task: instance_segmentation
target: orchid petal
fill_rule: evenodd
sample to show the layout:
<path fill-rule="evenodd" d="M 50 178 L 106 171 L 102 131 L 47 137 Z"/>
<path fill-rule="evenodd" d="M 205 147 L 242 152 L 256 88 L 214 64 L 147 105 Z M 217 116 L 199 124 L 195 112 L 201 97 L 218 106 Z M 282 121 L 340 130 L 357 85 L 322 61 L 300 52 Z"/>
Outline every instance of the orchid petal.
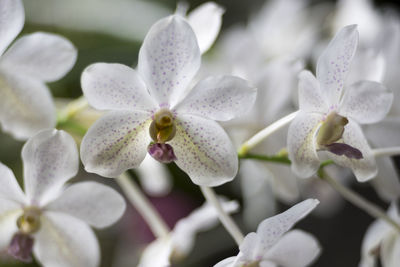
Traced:
<path fill-rule="evenodd" d="M 263 257 L 268 250 L 275 244 L 276 244 L 283 234 L 292 228 L 295 223 L 302 219 L 312 211 L 320 202 L 316 199 L 307 199 L 295 205 L 286 211 L 275 216 L 267 219 L 260 223 L 257 229 L 257 235 L 260 237 L 261 241 L 257 250 L 257 255 Z"/>
<path fill-rule="evenodd" d="M 38 32 L 32 34 L 26 35 L 16 41 L 1 58 L 0 64 L 11 72 L 15 72 L 35 78 L 42 81 L 50 82 L 58 80 L 71 70 L 77 58 L 77 50 L 69 40 L 61 36 L 47 33 Z"/>
<path fill-rule="evenodd" d="M 24 165 L 24 178 L 25 192 L 32 205 L 41 205 L 55 197 L 66 181 L 76 175 L 79 165 L 79 158 L 76 144 L 73 138 L 67 133 L 61 130 L 44 130 L 33 137 L 25 144 L 22 150 L 22 158 Z"/>
<path fill-rule="evenodd" d="M 362 154 L 363 158 L 361 159 L 352 159 L 345 156 L 339 156 L 332 153 L 326 152 L 320 152 L 323 153 L 327 153 L 326 155 L 332 159 L 338 164 L 345 167 L 351 168 L 354 174 L 359 182 L 364 182 L 376 176 L 378 172 L 374 156 L 365 138 L 359 125 L 350 119 L 349 118 L 349 123 L 345 127 L 343 135 L 343 143 L 351 146 L 359 150 Z"/>
<path fill-rule="evenodd" d="M 339 109 L 339 114 L 346 117 L 350 117 L 357 122 L 363 124 L 374 123 L 383 119 L 389 111 L 393 100 L 393 93 L 387 89 L 380 83 L 369 81 L 360 81 L 347 88 L 343 96 L 340 108 Z"/>
<path fill-rule="evenodd" d="M 7 47 L 21 31 L 23 27 L 24 23 L 25 16 L 24 11 L 23 4 L 21 0 L 2 0 L 0 3 L 0 41 L 1 39 L 0 46 L 0 56 Z"/>
<path fill-rule="evenodd" d="M 317 65 L 317 74 L 316 76 L 320 83 L 322 91 L 324 92 L 328 99 L 330 104 L 334 105 L 338 104 L 346 78 L 350 69 L 350 65 L 356 50 L 358 42 L 358 33 L 356 25 L 351 25 L 343 28 L 334 38 L 319 58 Z"/>
<path fill-rule="evenodd" d="M 120 64 L 97 63 L 89 66 L 82 72 L 81 83 L 83 92 L 90 105 L 99 110 L 133 110 L 150 111 L 157 106 L 154 101 L 150 96 L 142 79 L 135 70 L 127 66 Z"/>
<path fill-rule="evenodd" d="M 394 267 L 398 266 L 399 262 L 400 254 L 400 239 L 398 235 L 393 235 L 386 237 L 384 241 L 382 243 L 381 254 L 381 258 L 382 266 L 389 267 Z"/>
<path fill-rule="evenodd" d="M 0 163 L 0 199 L 5 200 L 9 200 L 19 204 L 24 204 L 26 203 L 26 199 L 24 194 L 15 177 L 11 169 L 10 169 L 6 166 L 4 164 Z"/>
<path fill-rule="evenodd" d="M 214 77 L 209 77 L 199 82 L 176 108 L 178 112 L 184 114 L 186 113 L 199 116 L 213 120 L 226 121 L 243 114 L 250 110 L 254 103 L 256 98 L 256 89 L 249 85 L 247 81 L 237 77 L 231 76 L 216 76 Z"/>
<path fill-rule="evenodd" d="M 299 109 L 306 112 L 312 112 L 325 113 L 329 108 L 328 104 L 326 100 L 326 97 L 322 91 L 318 82 L 318 81 L 311 72 L 307 71 L 302 71 L 299 75 Z"/>
<path fill-rule="evenodd" d="M 303 178 L 306 178 L 311 176 L 318 170 L 320 162 L 316 152 L 315 135 L 317 131 L 319 123 L 322 119 L 322 115 L 313 113 L 306 113 L 300 112 L 289 126 L 288 135 L 288 141 L 287 141 L 289 157 L 292 162 L 291 168 L 295 174 Z"/>
<path fill-rule="evenodd" d="M 126 205 L 124 200 L 121 195 L 111 188 L 102 184 L 94 182 L 80 182 L 70 186 L 55 200 L 46 206 L 46 210 L 49 210 L 66 213 L 80 219 L 89 224 L 97 228 L 104 228 L 116 222 L 121 217 L 125 210 Z"/>
<path fill-rule="evenodd" d="M 70 267 L 74 266 L 97 267 L 100 262 L 100 251 L 98 242 L 92 229 L 85 223 L 78 219 L 66 214 L 50 211 L 46 211 L 41 221 L 41 228 L 39 232 L 35 234 L 35 242 L 33 250 L 37 260 L 44 266 Z"/>
<path fill-rule="evenodd" d="M 113 111 L 105 115 L 95 122 L 95 123 L 88 131 L 84 137 L 81 144 L 81 159 L 85 167 L 86 171 L 99 174 L 100 176 L 115 178 L 125 171 L 129 169 L 138 167 L 145 157 L 150 139 L 148 131 L 151 121 L 151 115 L 145 112 Z"/>
<path fill-rule="evenodd" d="M 397 172 L 395 165 L 390 157 L 381 157 L 376 159 L 378 170 L 378 176 L 371 180 L 371 182 L 379 196 L 383 199 L 387 201 L 392 201 L 396 199 L 400 196 L 400 184 Z"/>
<path fill-rule="evenodd" d="M 172 250 L 172 243 L 171 238 L 169 236 L 161 238 L 158 238 L 152 242 L 146 247 L 141 256 L 137 267 L 152 267 L 157 266 L 161 267 L 161 266 L 165 267 L 170 266 L 170 258 Z"/>
<path fill-rule="evenodd" d="M 25 140 L 32 136 L 42 129 L 53 128 L 56 122 L 55 113 L 55 109 L 51 95 L 48 89 L 42 82 L 32 78 L 15 74 L 2 69 L 0 76 L 0 120 L 4 131 L 10 133 L 16 138 L 20 140 Z"/>
<path fill-rule="evenodd" d="M 22 215 L 23 211 L 21 207 L 15 207 L 11 208 L 11 205 L 15 205 L 15 202 L 7 200 L 0 199 L 1 200 L 0 209 L 0 251 L 6 249 L 9 245 L 11 241 L 13 236 L 18 230 L 17 223 L 17 219 Z"/>
<path fill-rule="evenodd" d="M 280 239 L 268 252 L 264 257 L 264 258 L 276 263 L 278 266 L 293 267 L 307 266 L 316 259 L 321 251 L 320 245 L 319 245 L 317 240 L 312 235 L 300 230 L 292 230 L 283 235 Z"/>
<path fill-rule="evenodd" d="M 217 186 L 232 180 L 236 175 L 238 168 L 238 160 L 235 149 L 226 133 L 220 125 L 216 122 L 192 115 L 183 115 L 179 114 L 176 120 L 176 135 L 170 142 L 175 152 L 177 158 L 176 163 L 182 170 L 186 172 L 195 184 L 207 186 Z"/>
<path fill-rule="evenodd" d="M 226 10 L 219 5 L 213 2 L 206 2 L 199 6 L 191 12 L 187 17 L 188 21 L 197 37 L 199 48 L 202 54 L 206 52 L 214 43 L 219 33 L 222 23 L 222 16 Z"/>
<path fill-rule="evenodd" d="M 200 52 L 195 34 L 189 24 L 183 18 L 178 15 L 173 15 L 159 21 L 152 26 L 147 35 L 139 52 L 138 70 L 147 85 L 151 96 L 162 106 L 168 105 L 175 106 L 198 70 L 200 66 Z"/>
<path fill-rule="evenodd" d="M 363 80 L 367 80 L 371 81 L 382 82 L 385 74 L 385 69 L 386 65 L 385 63 L 385 59 L 382 53 L 378 53 L 370 49 L 366 49 L 358 48 L 353 60 L 351 69 L 349 72 L 347 79 L 349 82 L 346 84 L 351 84 L 358 81 Z"/>

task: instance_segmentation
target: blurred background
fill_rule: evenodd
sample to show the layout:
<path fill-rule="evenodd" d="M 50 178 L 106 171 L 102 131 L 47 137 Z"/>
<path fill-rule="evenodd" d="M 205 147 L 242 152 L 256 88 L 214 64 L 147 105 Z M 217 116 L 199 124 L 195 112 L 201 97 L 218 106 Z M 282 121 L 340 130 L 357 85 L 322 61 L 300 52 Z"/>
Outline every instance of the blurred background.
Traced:
<path fill-rule="evenodd" d="M 170 0 L 148 1 L 130 0 L 24 0 L 26 19 L 25 26 L 21 35 L 38 31 L 57 33 L 71 40 L 78 49 L 78 59 L 72 71 L 61 80 L 48 85 L 60 106 L 82 95 L 80 84 L 80 74 L 85 67 L 94 62 L 114 62 L 136 67 L 139 47 L 148 30 L 155 21 L 175 12 L 178 2 Z M 247 65 L 239 58 L 254 56 L 260 61 L 266 62 L 282 56 L 280 51 L 274 52 L 275 47 L 267 47 L 266 53 L 257 55 L 251 54 L 252 45 L 244 44 L 254 39 L 272 43 L 278 38 L 284 38 L 278 46 L 294 42 L 293 35 L 299 31 L 282 29 L 283 36 L 270 35 L 262 31 L 265 22 L 265 28 L 284 27 L 291 13 L 273 14 L 278 4 L 263 0 L 222 0 L 215 2 L 225 8 L 221 31 L 214 45 L 203 57 L 205 69 L 201 71 L 211 75 L 216 68 L 219 73 L 241 73 Z M 308 48 L 303 51 L 300 46 L 283 51 L 282 54 L 291 53 L 301 61 L 302 66 L 314 72 L 316 58 L 342 24 L 365 22 L 365 26 L 360 25 L 360 39 L 368 39 L 371 33 L 378 37 L 381 30 L 371 19 L 389 14 L 397 19 L 398 1 L 372 1 L 350 0 L 346 1 L 304 1 L 299 11 L 304 13 L 301 19 L 301 30 L 311 26 L 315 31 L 309 40 Z M 310 215 L 296 226 L 315 235 L 322 246 L 322 253 L 312 266 L 357 266 L 360 259 L 360 250 L 363 237 L 373 218 L 350 204 L 342 201 L 339 196 L 331 199 L 327 197 L 321 210 Z M 123 219 L 109 229 L 97 231 L 101 246 L 103 267 L 119 267 L 136 266 L 144 246 L 154 239 L 149 229 L 134 208 L 129 207 Z M 178 220 L 205 202 L 198 187 L 179 169 L 173 164 L 169 164 L 166 170 L 149 175 L 168 176 L 169 181 L 162 180 L 154 182 L 163 184 L 162 189 L 145 189 L 152 202 L 172 228 Z M 306 197 L 318 197 L 324 194 L 317 183 L 308 185 L 309 189 L 290 200 L 271 196 L 273 189 L 269 186 L 252 200 L 246 199 L 242 190 L 247 175 L 241 171 L 241 178 L 215 189 L 217 193 L 238 201 L 246 209 L 245 201 L 261 202 L 254 216 L 242 210 L 232 215 L 245 234 L 254 230 L 262 219 L 284 210 Z M 211 267 L 222 259 L 238 254 L 238 247 L 221 225 L 208 231 L 199 233 L 194 248 L 187 257 L 172 266 Z M 20 153 L 23 143 L 16 141 L 7 134 L 0 133 L 0 161 L 10 167 L 18 178 L 22 178 L 22 167 Z M 386 209 L 390 203 L 380 197 L 369 183 L 357 184 L 351 174 L 340 172 L 342 181 L 369 200 Z M 75 181 L 91 179 L 105 183 L 119 190 L 114 181 L 81 171 Z M 30 264 L 22 264 L 14 261 L 2 252 L 0 266 L 39 266 L 34 262 Z M 58 126 L 74 134 L 78 142 L 82 135 L 82 129 L 65 125 Z M 189 12 L 206 1 L 185 1 Z M 231 70 L 219 65 L 228 65 L 233 61 L 239 64 L 237 69 Z M 131 173 L 144 186 L 146 177 L 138 178 L 144 173 Z M 280 94 L 280 89 L 276 88 L 275 93 Z M 248 36 L 244 31 L 253 31 Z M 245 71 L 256 71 L 248 67 Z M 248 183 L 253 183 L 250 176 Z M 291 90 L 296 91 L 295 84 Z M 294 108 L 297 104 L 290 103 Z M 260 213 L 264 218 L 258 218 Z"/>

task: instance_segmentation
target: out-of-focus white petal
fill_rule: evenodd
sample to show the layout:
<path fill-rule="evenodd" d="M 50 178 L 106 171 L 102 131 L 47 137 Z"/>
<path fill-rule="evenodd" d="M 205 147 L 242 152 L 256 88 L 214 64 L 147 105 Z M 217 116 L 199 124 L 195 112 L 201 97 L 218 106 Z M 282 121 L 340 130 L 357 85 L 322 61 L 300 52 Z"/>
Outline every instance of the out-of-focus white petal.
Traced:
<path fill-rule="evenodd" d="M 26 200 L 25 196 L 20 187 L 11 169 L 10 169 L 6 166 L 4 164 L 0 163 L 0 197 L 1 201 L 6 200 L 10 200 L 17 203 L 21 204 L 25 204 Z"/>
<path fill-rule="evenodd" d="M 278 266 L 292 267 L 307 266 L 314 261 L 321 251 L 320 246 L 317 240 L 312 235 L 300 230 L 292 230 L 283 235 L 277 243 L 268 251 L 267 255 L 264 256 L 265 258 L 278 264 Z"/>
<path fill-rule="evenodd" d="M 386 68 L 385 59 L 382 53 L 377 53 L 376 51 L 369 49 L 358 48 L 353 60 L 347 79 L 347 84 L 351 84 L 363 80 L 367 80 L 371 81 L 382 82 L 384 77 Z"/>
<path fill-rule="evenodd" d="M 33 137 L 25 144 L 22 150 L 22 158 L 24 166 L 24 180 L 25 192 L 31 204 L 38 205 L 43 205 L 47 201 L 57 196 L 64 183 L 71 178 L 76 175 L 79 167 L 79 157 L 76 144 L 73 138 L 67 133 L 61 130 L 44 130 Z"/>
<path fill-rule="evenodd" d="M 251 109 L 255 101 L 257 90 L 249 84 L 246 80 L 233 76 L 219 76 L 209 77 L 199 82 L 180 103 L 176 108 L 179 113 L 184 114 L 191 114 L 214 120 L 226 121 L 244 114 Z"/>
<path fill-rule="evenodd" d="M 306 178 L 311 176 L 318 170 L 320 162 L 316 153 L 315 136 L 319 123 L 322 119 L 322 115 L 314 113 L 306 113 L 300 112 L 289 126 L 287 146 L 288 149 L 289 157 L 292 162 L 291 168 L 295 174 L 301 177 Z"/>
<path fill-rule="evenodd" d="M 71 267 L 77 266 L 96 267 L 100 264 L 100 251 L 98 242 L 92 229 L 84 222 L 67 214 L 50 211 L 46 211 L 41 220 L 41 227 L 38 233 L 34 234 L 35 242 L 33 250 L 37 260 L 44 266 Z"/>
<path fill-rule="evenodd" d="M 89 66 L 83 71 L 81 79 L 82 90 L 90 105 L 99 110 L 135 110 L 150 111 L 158 106 L 150 96 L 142 79 L 135 70 L 127 66 L 120 64 L 96 63 Z"/>
<path fill-rule="evenodd" d="M 222 16 L 225 11 L 225 9 L 219 5 L 213 2 L 206 2 L 198 7 L 188 14 L 187 18 L 193 30 L 196 35 L 201 54 L 202 53 L 205 53 L 213 44 L 219 33 L 222 23 Z"/>
<path fill-rule="evenodd" d="M 330 105 L 334 105 L 338 104 L 346 78 L 350 68 L 351 63 L 357 47 L 358 41 L 358 33 L 356 25 L 351 25 L 343 28 L 334 38 L 319 58 L 317 64 L 317 72 L 316 76 L 320 83 L 321 89 L 327 96 Z"/>
<path fill-rule="evenodd" d="M 151 121 L 151 116 L 148 112 L 118 111 L 113 111 L 105 115 L 95 122 L 95 123 L 88 131 L 84 137 L 81 144 L 81 159 L 85 167 L 86 171 L 98 174 L 105 177 L 115 178 L 128 169 L 138 167 L 145 157 L 150 139 L 148 131 Z"/>
<path fill-rule="evenodd" d="M 21 0 L 2 0 L 0 3 L 0 56 L 6 48 L 13 40 L 19 33 L 23 28 L 25 16 L 24 11 L 23 5 Z"/>
<path fill-rule="evenodd" d="M 145 39 L 139 52 L 138 71 L 148 87 L 151 96 L 162 106 L 168 105 L 173 106 L 178 103 L 184 92 L 198 70 L 200 66 L 200 51 L 198 46 L 196 37 L 191 27 L 186 20 L 178 15 L 174 15 L 160 20 L 153 25 L 149 31 Z"/>
<path fill-rule="evenodd" d="M 214 207 L 207 202 L 205 202 L 201 207 L 195 210 L 188 216 L 178 221 L 173 230 L 172 235 L 173 249 L 180 255 L 187 255 L 192 250 L 194 246 L 195 236 L 198 232 L 202 231 L 206 231 L 217 225 L 219 221 L 218 218 L 218 214 Z M 238 211 L 239 207 L 238 202 L 234 201 L 228 201 L 222 198 L 219 199 L 219 200 L 223 209 L 229 214 Z"/>
<path fill-rule="evenodd" d="M 159 162 L 153 158 L 147 153 L 146 156 L 138 168 L 135 169 L 136 172 L 142 186 L 146 193 L 153 196 L 163 196 L 167 195 L 170 191 L 172 187 L 172 182 L 169 171 L 165 165 Z"/>
<path fill-rule="evenodd" d="M 11 240 L 13 236 L 18 230 L 17 223 L 17 219 L 22 215 L 23 211 L 21 207 L 16 207 L 13 209 L 8 209 L 12 206 L 9 205 L 15 205 L 15 202 L 10 201 L 6 200 L 0 199 L 1 202 L 0 207 L 0 251 L 6 249 L 10 244 Z M 6 205 L 8 210 L 3 210 L 3 209 Z"/>
<path fill-rule="evenodd" d="M 378 172 L 374 156 L 369 145 L 366 140 L 359 125 L 350 119 L 349 118 L 349 123 L 345 127 L 343 135 L 343 142 L 357 149 L 362 153 L 363 157 L 362 159 L 352 159 L 345 156 L 339 156 L 329 152 L 319 152 L 322 153 L 327 153 L 326 155 L 332 159 L 338 164 L 345 167 L 351 168 L 354 174 L 359 182 L 364 182 L 376 176 Z"/>
<path fill-rule="evenodd" d="M 303 70 L 299 75 L 299 108 L 303 111 L 308 112 L 312 112 L 325 113 L 329 108 L 326 97 L 326 95 L 322 92 L 318 81 L 310 71 Z"/>
<path fill-rule="evenodd" d="M 56 122 L 55 108 L 52 99 L 51 95 L 47 87 L 40 81 L 30 77 L 8 72 L 3 67 L 0 74 L 0 120 L 4 131 L 10 133 L 16 138 L 21 140 L 25 140 L 32 136 L 42 129 L 53 128 Z"/>
<path fill-rule="evenodd" d="M 371 143 L 375 147 L 381 147 L 400 146 L 400 134 L 399 136 L 400 128 L 400 117 L 395 116 L 391 116 L 384 119 L 377 124 L 369 125 L 363 125 L 363 130 L 367 138 Z M 397 101 L 396 103 L 393 107 L 397 105 Z"/>
<path fill-rule="evenodd" d="M 185 115 L 179 114 L 176 119 L 176 135 L 170 142 L 177 158 L 176 163 L 182 170 L 186 172 L 195 184 L 207 186 L 217 186 L 232 180 L 237 173 L 238 167 L 238 159 L 234 148 L 227 134 L 219 124 L 214 121 L 191 115 Z"/>
<path fill-rule="evenodd" d="M 400 251 L 400 238 L 398 234 L 394 234 L 385 238 L 382 243 L 381 252 L 381 258 L 382 266 L 387 267 L 396 267 L 399 265 Z"/>
<path fill-rule="evenodd" d="M 298 179 L 293 173 L 289 165 L 281 164 L 267 163 L 267 166 L 273 175 L 272 183 L 274 188 L 275 194 L 281 201 L 287 204 L 293 204 L 297 200 L 299 196 Z"/>
<path fill-rule="evenodd" d="M 0 61 L 0 64 L 11 72 L 16 72 L 22 75 L 27 75 L 42 81 L 50 82 L 55 81 L 63 77 L 68 72 L 69 72 L 75 63 L 77 56 L 77 50 L 70 41 L 63 37 L 55 34 L 36 32 L 19 38 L 7 51 L 2 57 Z"/>
<path fill-rule="evenodd" d="M 143 252 L 137 266 L 140 267 L 166 267 L 170 266 L 170 262 L 169 258 L 171 254 L 172 250 L 172 239 L 168 236 L 164 238 L 158 238 L 147 246 Z"/>
<path fill-rule="evenodd" d="M 339 109 L 339 114 L 345 117 L 350 117 L 359 123 L 364 124 L 377 122 L 383 119 L 389 111 L 393 100 L 393 93 L 380 83 L 371 81 L 360 81 L 345 90 Z"/>
<path fill-rule="evenodd" d="M 261 240 L 261 243 L 260 243 L 256 253 L 257 256 L 264 256 L 267 251 L 280 239 L 282 235 L 293 227 L 293 225 L 310 213 L 318 204 L 320 202 L 316 199 L 307 199 L 295 205 L 286 211 L 275 216 L 267 219 L 260 223 L 257 229 L 257 234 Z"/>
<path fill-rule="evenodd" d="M 99 228 L 104 228 L 116 222 L 121 217 L 125 210 L 126 205 L 124 200 L 120 194 L 113 189 L 100 183 L 90 182 L 82 182 L 71 185 L 55 200 L 46 206 L 46 210 L 50 210 L 58 212 L 63 212 L 80 219 L 93 226 Z"/>
<path fill-rule="evenodd" d="M 391 158 L 389 157 L 377 157 L 376 161 L 378 169 L 378 176 L 371 180 L 371 182 L 379 196 L 387 201 L 392 201 L 400 197 L 400 183 L 396 168 Z"/>

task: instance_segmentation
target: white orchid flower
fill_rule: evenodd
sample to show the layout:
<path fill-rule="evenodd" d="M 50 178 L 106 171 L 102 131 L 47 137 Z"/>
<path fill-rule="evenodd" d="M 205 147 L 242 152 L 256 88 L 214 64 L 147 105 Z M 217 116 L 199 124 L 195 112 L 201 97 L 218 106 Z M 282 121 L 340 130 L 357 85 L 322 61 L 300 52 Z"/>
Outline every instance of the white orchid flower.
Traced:
<path fill-rule="evenodd" d="M 375 220 L 367 230 L 362 244 L 361 253 L 361 261 L 358 267 L 374 267 L 378 266 L 377 259 L 380 258 L 381 267 L 398 267 L 400 251 L 400 235 L 397 229 L 394 228 L 385 221 L 381 220 Z M 400 223 L 400 216 L 398 206 L 393 202 L 388 211 L 388 215 L 397 222 Z"/>
<path fill-rule="evenodd" d="M 4 52 L 21 30 L 24 24 L 24 10 L 21 0 L 5 0 L 0 2 L 0 122 L 4 131 L 10 133 L 17 139 L 24 140 L 32 136 L 40 130 L 54 127 L 56 122 L 56 113 L 50 92 L 45 83 L 55 81 L 64 76 L 72 67 L 76 60 L 77 52 L 73 45 L 66 39 L 58 35 L 39 32 L 26 35 L 15 41 L 8 50 Z"/>
<path fill-rule="evenodd" d="M 381 83 L 370 81 L 358 81 L 344 88 L 346 77 L 349 71 L 351 62 L 356 50 L 358 38 L 358 33 L 355 25 L 351 25 L 342 29 L 332 41 L 318 60 L 317 69 L 317 79 L 309 71 L 303 71 L 299 77 L 299 113 L 289 127 L 288 138 L 288 147 L 289 157 L 292 161 L 292 169 L 299 177 L 310 177 L 318 170 L 320 163 L 320 157 L 319 153 L 332 159 L 340 165 L 351 168 L 358 181 L 365 181 L 374 177 L 377 172 L 375 159 L 359 125 L 374 123 L 383 119 L 389 110 L 394 96 Z"/>
<path fill-rule="evenodd" d="M 214 76 L 201 81 L 190 91 L 187 87 L 200 67 L 200 52 L 194 32 L 185 19 L 178 15 L 173 15 L 157 22 L 149 31 L 139 52 L 138 70 L 119 64 L 98 63 L 85 68 L 81 80 L 83 91 L 90 105 L 99 110 L 113 110 L 97 121 L 89 130 L 82 141 L 81 150 L 81 159 L 87 171 L 96 173 L 106 177 L 116 177 L 128 169 L 138 167 L 145 157 L 147 152 L 156 159 L 162 162 L 175 161 L 178 166 L 188 174 L 194 183 L 201 185 L 216 186 L 231 180 L 237 174 L 238 162 L 235 150 L 224 130 L 214 120 L 227 121 L 243 113 L 252 107 L 257 91 L 244 80 L 233 76 Z"/>
<path fill-rule="evenodd" d="M 217 212 L 214 206 L 213 206 L 206 201 L 202 206 L 196 209 L 186 217 L 179 220 L 169 235 L 163 238 L 158 238 L 146 247 L 139 262 L 138 267 L 162 267 L 171 266 L 171 262 L 178 261 L 187 256 L 192 250 L 194 246 L 196 236 L 198 232 L 206 231 L 216 226 L 219 221 Z M 228 201 L 224 198 L 220 198 L 220 202 L 223 209 L 228 213 L 232 213 L 238 211 L 240 205 L 235 201 Z"/>
<path fill-rule="evenodd" d="M 300 230 L 293 230 L 289 231 L 295 223 L 303 218 L 308 214 L 318 205 L 319 201 L 315 199 L 308 199 L 301 202 L 284 212 L 273 217 L 266 219 L 258 225 L 256 234 L 253 232 L 248 234 L 239 248 L 240 252 L 237 256 L 228 258 L 218 263 L 213 267 L 238 267 L 251 266 L 274 267 L 280 266 L 291 267 L 301 267 L 309 265 L 320 254 L 320 247 L 317 240 L 311 235 Z"/>
<path fill-rule="evenodd" d="M 79 155 L 73 138 L 64 131 L 50 130 L 43 130 L 33 137 L 23 146 L 22 157 L 24 165 L 24 174 L 25 194 L 21 189 L 11 170 L 4 165 L 0 163 L 0 250 L 8 248 L 8 252 L 15 257 L 23 261 L 30 261 L 32 249 L 37 260 L 44 266 L 62 266 L 66 267 L 85 266 L 91 267 L 99 266 L 100 258 L 99 244 L 93 231 L 88 225 L 98 228 L 103 228 L 112 224 L 120 218 L 125 209 L 125 203 L 122 197 L 114 190 L 104 185 L 93 182 L 81 182 L 65 187 L 65 183 L 77 173 L 79 165 Z"/>

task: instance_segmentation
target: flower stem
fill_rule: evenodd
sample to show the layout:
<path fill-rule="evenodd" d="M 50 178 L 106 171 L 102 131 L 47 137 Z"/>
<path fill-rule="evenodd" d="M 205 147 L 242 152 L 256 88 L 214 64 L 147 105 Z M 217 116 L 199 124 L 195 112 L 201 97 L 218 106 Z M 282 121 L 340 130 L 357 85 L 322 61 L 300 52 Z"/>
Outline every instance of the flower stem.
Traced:
<path fill-rule="evenodd" d="M 246 141 L 242 144 L 238 151 L 239 156 L 243 156 L 247 154 L 247 152 L 253 148 L 258 144 L 269 136 L 289 123 L 294 119 L 299 111 L 296 111 L 276 121 L 265 128 Z"/>
<path fill-rule="evenodd" d="M 76 99 L 75 99 L 70 102 L 61 110 L 59 112 L 57 115 L 57 124 L 61 124 L 66 122 L 67 121 L 73 116 L 82 110 L 83 110 L 88 107 L 89 104 L 84 96 L 82 96 Z"/>
<path fill-rule="evenodd" d="M 209 187 L 204 186 L 200 186 L 202 192 L 207 202 L 208 202 L 213 206 L 214 206 L 218 214 L 220 220 L 223 225 L 236 242 L 239 247 L 242 242 L 243 242 L 244 236 L 239 228 L 230 216 L 225 212 L 217 198 L 215 192 Z"/>
<path fill-rule="evenodd" d="M 318 176 L 323 180 L 329 184 L 337 191 L 347 200 L 351 203 L 377 219 L 381 219 L 385 221 L 396 229 L 400 232 L 400 225 L 391 218 L 379 207 L 365 199 L 353 191 L 344 186 L 326 174 L 324 172 L 322 176 Z"/>
<path fill-rule="evenodd" d="M 398 146 L 396 147 L 390 147 L 374 149 L 372 151 L 375 157 L 390 156 L 400 155 L 400 147 Z"/>
<path fill-rule="evenodd" d="M 170 230 L 168 226 L 154 207 L 145 196 L 139 188 L 137 184 L 132 180 L 127 172 L 125 172 L 116 179 L 121 188 L 131 203 L 138 211 L 142 216 L 149 226 L 155 236 L 158 238 L 166 237 L 169 234 Z"/>

